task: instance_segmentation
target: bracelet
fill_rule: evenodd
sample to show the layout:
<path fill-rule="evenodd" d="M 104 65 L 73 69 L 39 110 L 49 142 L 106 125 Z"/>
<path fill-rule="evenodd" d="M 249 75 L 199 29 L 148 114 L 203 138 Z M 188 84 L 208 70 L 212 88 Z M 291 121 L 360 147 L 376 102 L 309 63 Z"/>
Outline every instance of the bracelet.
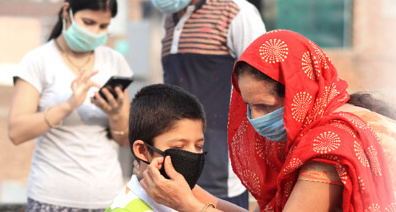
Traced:
<path fill-rule="evenodd" d="M 50 109 L 50 107 L 49 107 L 45 109 L 44 114 L 44 119 L 47 124 L 50 128 L 58 128 L 62 126 L 63 120 L 60 120 L 60 123 L 56 125 L 51 124 L 50 121 L 49 121 L 47 116 Z"/>
<path fill-rule="evenodd" d="M 128 133 L 128 124 L 127 122 L 127 126 L 125 130 L 120 131 L 114 130 L 110 130 L 112 134 L 117 135 L 123 136 L 122 135 L 126 134 L 127 131 Z M 126 116 L 123 116 L 121 117 L 125 119 L 128 120 L 128 117 Z"/>
<path fill-rule="evenodd" d="M 201 211 L 201 212 L 205 212 L 209 206 L 213 206 L 211 207 L 216 208 L 214 204 L 212 203 L 207 203 Z"/>
<path fill-rule="evenodd" d="M 124 135 L 128 130 L 128 128 L 124 129 L 126 130 L 121 131 L 111 130 L 111 133 L 115 135 Z"/>

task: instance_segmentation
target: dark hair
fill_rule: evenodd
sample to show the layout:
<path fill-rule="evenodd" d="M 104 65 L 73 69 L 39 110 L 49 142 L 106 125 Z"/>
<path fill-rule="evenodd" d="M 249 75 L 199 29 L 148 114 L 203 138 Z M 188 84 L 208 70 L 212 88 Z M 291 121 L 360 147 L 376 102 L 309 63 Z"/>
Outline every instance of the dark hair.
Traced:
<path fill-rule="evenodd" d="M 389 106 L 388 104 L 381 100 L 373 97 L 374 96 L 368 93 L 358 92 L 357 93 L 351 94 L 349 99 L 347 103 L 353 104 L 353 105 L 365 108 L 377 113 L 383 115 L 392 119 L 396 120 L 396 111 Z"/>
<path fill-rule="evenodd" d="M 257 69 L 247 63 L 243 61 L 241 61 L 236 64 L 235 69 L 235 74 L 238 79 L 241 75 L 247 74 L 251 75 L 254 78 L 258 80 L 264 80 L 273 86 L 274 89 L 276 93 L 279 97 L 285 97 L 285 86 L 282 84 L 271 78 Z"/>
<path fill-rule="evenodd" d="M 132 154 L 136 160 L 140 161 L 135 155 L 133 151 L 133 143 L 137 140 L 141 140 L 151 145 L 155 137 L 164 133 L 173 128 L 177 121 L 183 119 L 202 120 L 204 131 L 206 127 L 206 120 L 203 107 L 197 98 L 191 94 L 176 86 L 167 84 L 153 84 L 145 87 L 138 91 L 131 103 L 130 107 L 129 124 L 129 141 Z M 149 147 L 148 149 L 152 154 L 152 151 Z"/>
<path fill-rule="evenodd" d="M 396 120 L 396 111 L 393 109 L 385 102 L 375 98 L 371 94 L 360 92 L 356 92 L 358 93 L 351 94 L 349 99 L 347 103 L 357 106 L 365 108 L 377 113 L 388 117 L 392 119 Z M 245 62 L 241 61 L 236 64 L 235 71 L 236 76 L 238 77 L 244 74 L 248 74 L 252 75 L 255 79 L 260 80 L 264 80 L 269 83 L 273 84 L 273 85 L 278 96 L 284 97 L 285 93 L 285 86 L 280 83 L 274 80 L 258 70 Z"/>
<path fill-rule="evenodd" d="M 109 9 L 111 11 L 112 17 L 115 17 L 117 13 L 117 1 L 115 0 L 66 0 L 63 2 L 68 2 L 74 14 L 78 11 L 81 10 L 87 9 L 94 10 L 105 10 Z M 58 13 L 58 21 L 52 30 L 52 31 L 48 39 L 48 41 L 52 39 L 57 38 L 62 32 L 63 25 L 62 21 L 63 17 L 63 9 L 62 7 Z"/>

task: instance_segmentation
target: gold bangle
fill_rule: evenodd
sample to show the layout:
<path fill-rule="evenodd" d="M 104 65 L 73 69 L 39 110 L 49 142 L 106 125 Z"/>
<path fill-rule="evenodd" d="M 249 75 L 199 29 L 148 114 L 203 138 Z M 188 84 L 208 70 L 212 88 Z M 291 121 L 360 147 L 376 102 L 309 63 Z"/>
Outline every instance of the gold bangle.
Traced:
<path fill-rule="evenodd" d="M 126 130 L 121 131 L 111 130 L 111 133 L 115 135 L 124 135 L 128 130 L 128 128 L 124 129 Z"/>
<path fill-rule="evenodd" d="M 63 121 L 61 120 L 59 124 L 55 125 L 51 124 L 50 121 L 49 121 L 47 116 L 50 109 L 50 107 L 49 107 L 45 109 L 44 113 L 44 117 L 45 121 L 50 128 L 57 128 L 63 125 L 62 124 Z"/>
<path fill-rule="evenodd" d="M 128 133 L 128 124 L 127 122 L 127 126 L 124 130 L 120 131 L 114 130 L 110 130 L 112 134 L 117 135 L 123 136 L 122 135 L 126 134 L 127 131 Z M 122 118 L 126 119 L 128 123 L 128 117 L 123 115 Z"/>
<path fill-rule="evenodd" d="M 213 206 L 211 207 L 216 208 L 214 204 L 215 203 L 207 203 L 201 211 L 201 212 L 205 212 L 209 206 Z"/>

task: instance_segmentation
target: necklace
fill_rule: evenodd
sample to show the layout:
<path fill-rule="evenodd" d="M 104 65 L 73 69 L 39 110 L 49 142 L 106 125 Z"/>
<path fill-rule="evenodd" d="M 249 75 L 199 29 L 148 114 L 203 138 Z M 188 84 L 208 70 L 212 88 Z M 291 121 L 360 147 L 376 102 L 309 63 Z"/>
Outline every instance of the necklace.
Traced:
<path fill-rule="evenodd" d="M 88 60 L 84 63 L 82 65 L 78 65 L 73 62 L 66 52 L 65 52 L 56 39 L 54 39 L 55 42 L 57 47 L 59 48 L 62 53 L 66 58 L 69 63 L 78 69 L 78 72 L 81 72 L 81 69 L 89 63 L 91 59 L 91 53 L 88 57 Z"/>

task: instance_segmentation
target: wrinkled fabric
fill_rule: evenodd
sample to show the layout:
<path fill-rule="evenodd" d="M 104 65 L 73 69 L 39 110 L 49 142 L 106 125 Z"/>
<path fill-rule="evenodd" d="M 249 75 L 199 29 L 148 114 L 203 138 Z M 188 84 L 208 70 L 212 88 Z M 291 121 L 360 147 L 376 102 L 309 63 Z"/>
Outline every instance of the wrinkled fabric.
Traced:
<path fill-rule="evenodd" d="M 343 211 L 392 211 L 396 209 L 396 205 L 391 184 L 391 180 L 381 145 L 372 128 L 364 121 L 353 113 L 342 112 L 332 113 L 348 101 L 349 95 L 346 90 L 348 83 L 338 77 L 337 71 L 323 51 L 314 43 L 297 33 L 286 30 L 274 30 L 263 35 L 254 41 L 244 52 L 238 61 L 244 61 L 285 86 L 284 122 L 287 133 L 287 143 L 270 141 L 256 133 L 246 117 L 246 106 L 243 102 L 240 93 L 236 76 L 234 72 L 232 78 L 233 88 L 229 115 L 228 134 L 230 154 L 233 169 L 242 182 L 257 200 L 261 211 L 281 211 L 288 199 L 297 180 L 300 166 L 313 161 L 334 165 L 344 187 L 343 194 Z"/>
<path fill-rule="evenodd" d="M 393 191 L 396 198 L 396 120 L 391 119 L 380 114 L 369 111 L 353 111 L 352 113 L 360 117 L 371 126 L 379 139 L 383 150 L 385 155 L 386 162 L 388 165 L 393 185 Z"/>

